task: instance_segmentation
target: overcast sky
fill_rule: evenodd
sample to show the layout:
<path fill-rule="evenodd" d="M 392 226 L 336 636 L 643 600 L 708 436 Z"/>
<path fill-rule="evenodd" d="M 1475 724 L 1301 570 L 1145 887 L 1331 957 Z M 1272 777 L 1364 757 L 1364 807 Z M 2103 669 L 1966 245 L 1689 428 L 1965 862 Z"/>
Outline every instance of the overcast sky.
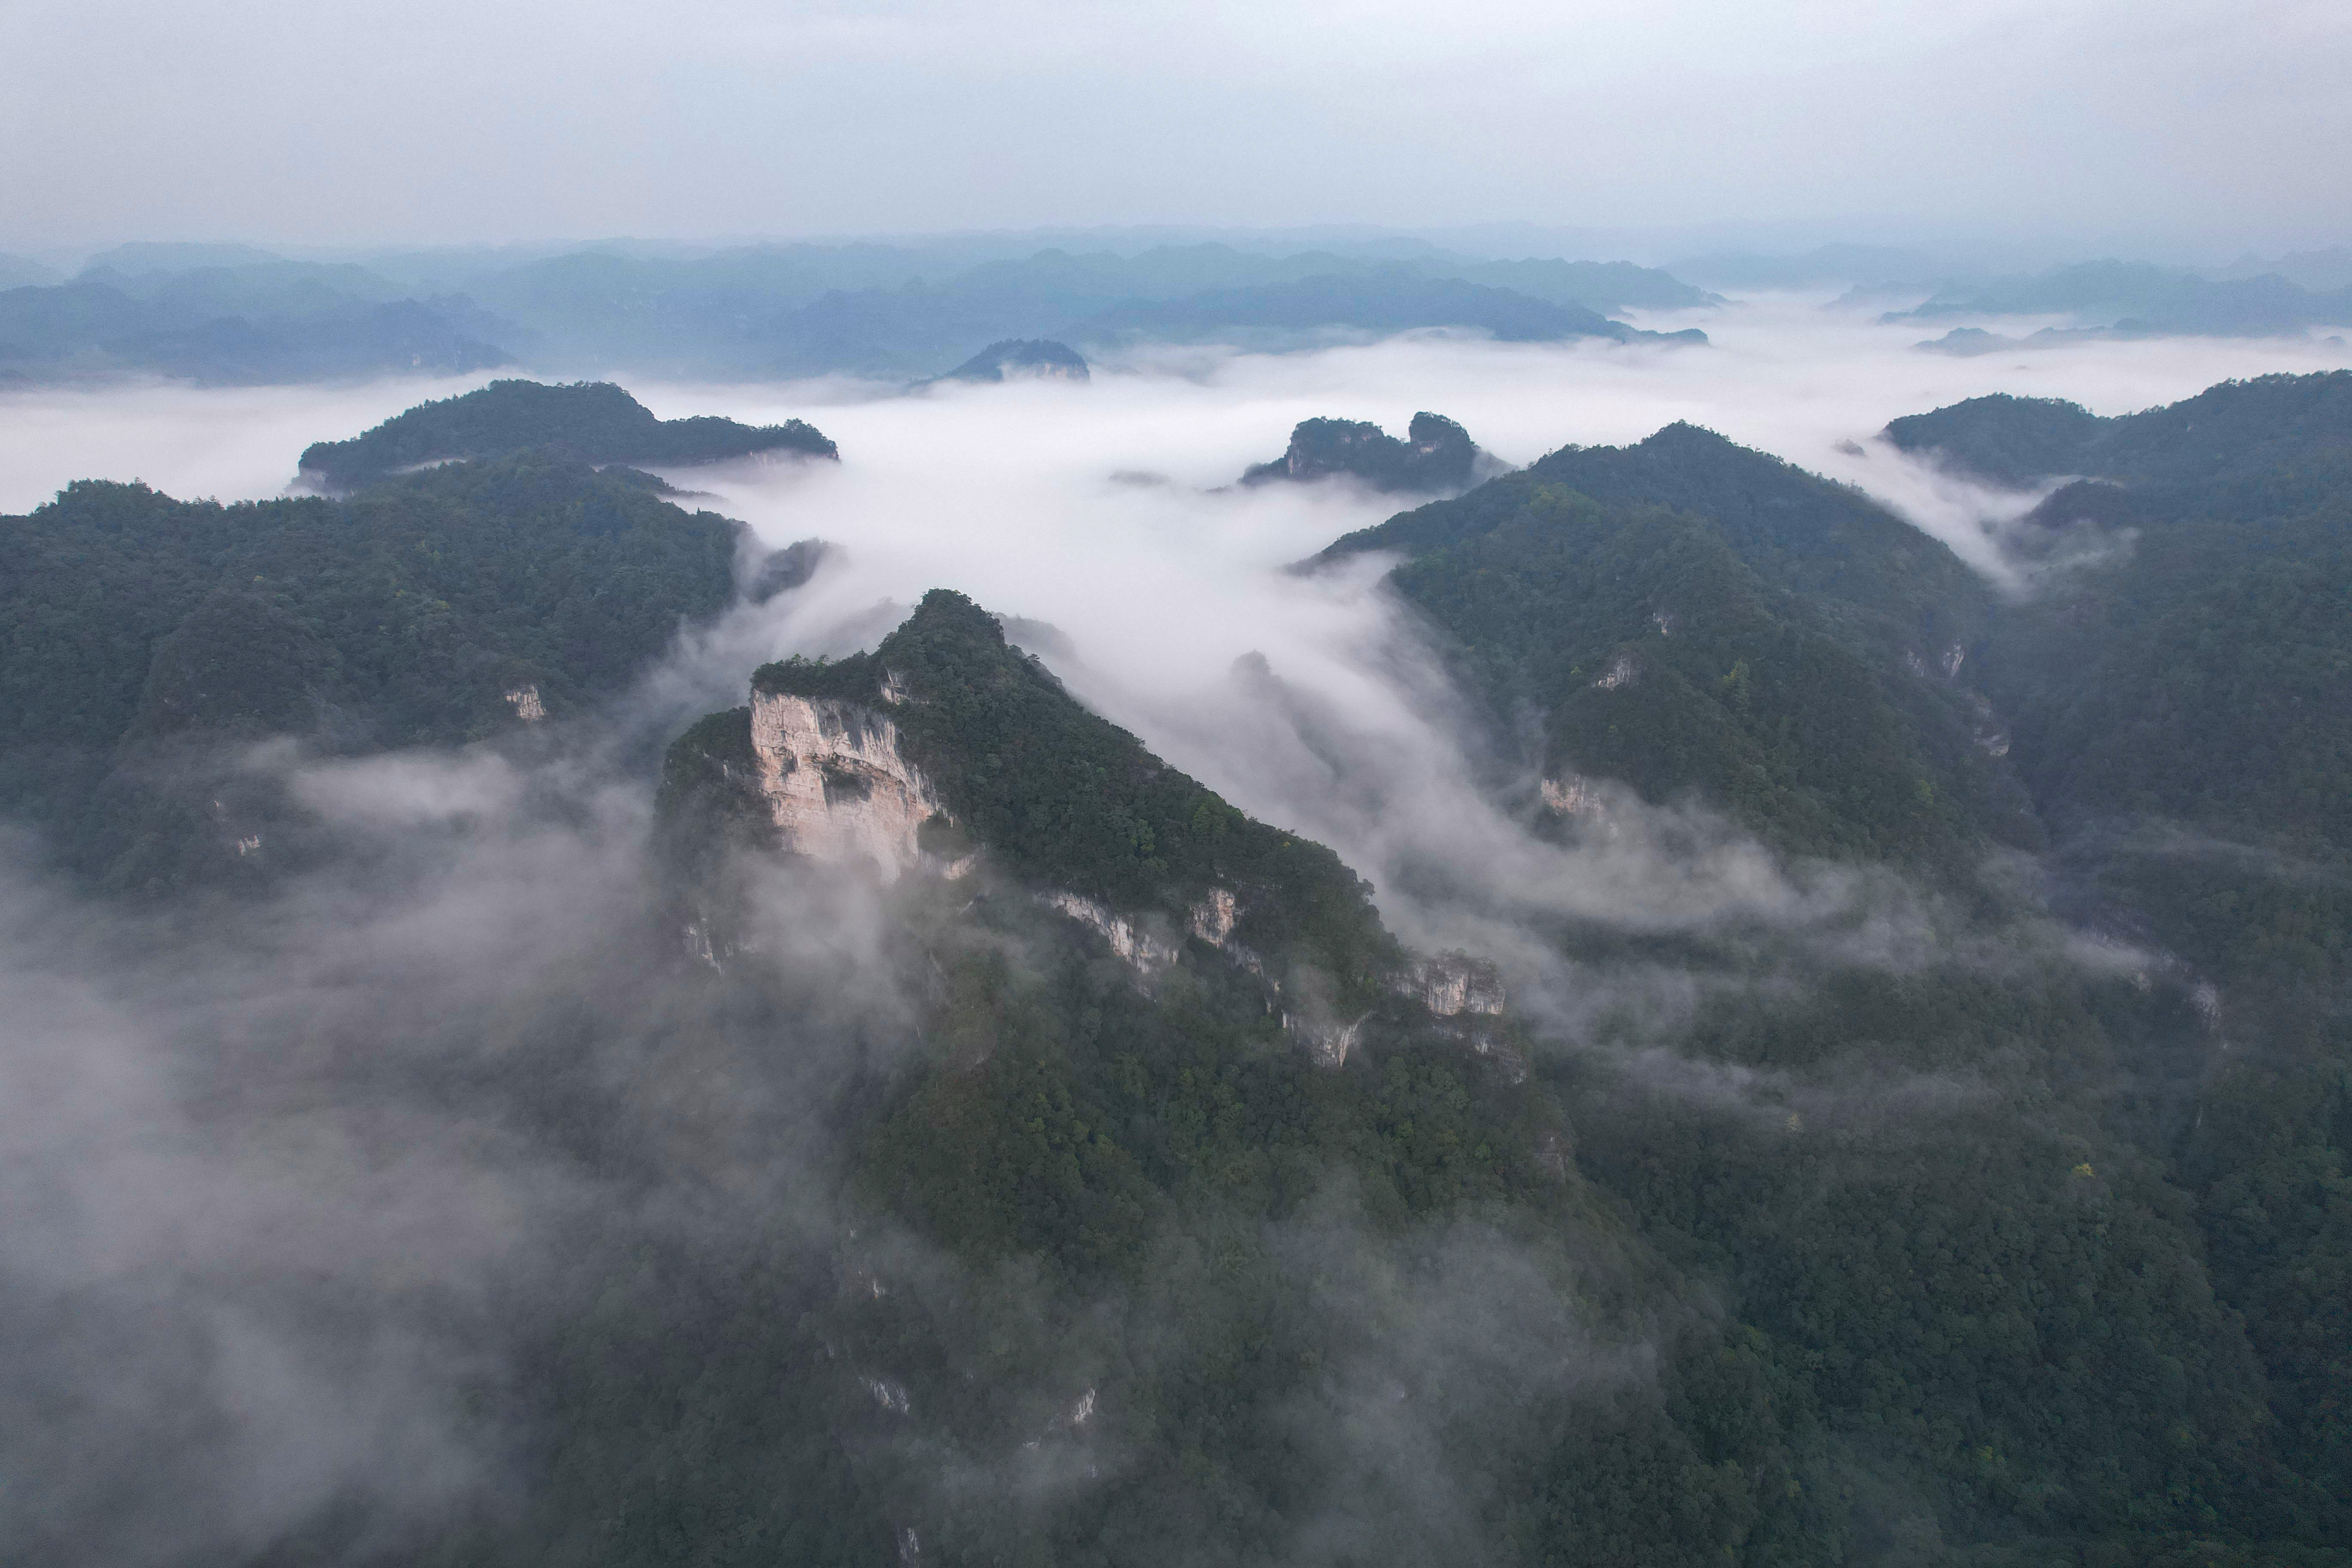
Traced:
<path fill-rule="evenodd" d="M 2352 229 L 2352 8 L 2342 0 L 1618 0 L 1610 5 L 1527 0 L 1433 5 L 1426 0 L 0 0 L 0 248 L 165 238 L 347 243 L 620 236 L 807 235 L 1089 224 L 1532 223 L 1622 228 L 1737 224 L 1891 239 L 1911 226 L 2074 237 L 2088 247 L 2239 248 L 2333 242 Z"/>

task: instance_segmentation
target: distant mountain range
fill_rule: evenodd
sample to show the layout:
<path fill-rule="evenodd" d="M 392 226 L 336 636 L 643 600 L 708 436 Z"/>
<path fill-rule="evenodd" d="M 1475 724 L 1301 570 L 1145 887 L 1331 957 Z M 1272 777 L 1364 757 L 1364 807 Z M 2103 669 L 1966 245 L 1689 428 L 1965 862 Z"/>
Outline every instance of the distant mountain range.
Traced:
<path fill-rule="evenodd" d="M 1622 309 L 1695 309 L 1716 301 L 1665 273 L 1620 263 L 1460 258 L 1424 247 L 1407 259 L 1316 252 L 1271 256 L 1215 245 L 1162 247 L 1130 256 L 1047 251 L 965 262 L 950 253 L 873 246 L 757 247 L 684 258 L 596 249 L 524 258 L 467 253 L 383 256 L 369 266 L 282 259 L 245 246 L 133 245 L 102 253 L 76 279 L 60 282 L 33 264 L 0 261 L 0 383 L 150 374 L 215 383 L 271 383 L 410 373 L 449 374 L 523 363 L 555 372 L 774 376 L 842 373 L 892 379 L 932 377 L 997 342 L 1054 340 L 1082 345 L 1164 336 L 1186 341 L 1230 336 L 1274 350 L 1311 345 L 1336 332 L 1375 336 L 1425 328 L 1463 328 L 1518 340 L 1645 336 L 1606 314 Z M 950 261 L 944 278 L 919 268 Z"/>
<path fill-rule="evenodd" d="M 1918 307 L 1881 316 L 1885 322 L 1937 321 L 1963 317 L 2065 314 L 2081 325 L 2147 334 L 2259 336 L 2299 331 L 2314 325 L 2352 326 L 2352 284 L 2317 293 L 2276 273 L 2217 280 L 2174 269 L 2104 260 L 1969 285 L 1946 286 Z"/>

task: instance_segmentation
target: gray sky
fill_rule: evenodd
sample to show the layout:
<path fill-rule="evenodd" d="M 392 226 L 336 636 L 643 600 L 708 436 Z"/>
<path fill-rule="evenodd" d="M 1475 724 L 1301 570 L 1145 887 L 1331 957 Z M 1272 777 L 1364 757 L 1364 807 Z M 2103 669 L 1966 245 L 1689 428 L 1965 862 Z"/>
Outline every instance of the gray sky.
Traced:
<path fill-rule="evenodd" d="M 2340 239 L 2352 226 L 2352 10 L 2340 0 L 1622 0 L 1611 5 L 1505 0 L 1445 6 L 1417 0 L 0 0 L 0 247 L 164 238 L 352 243 L 597 236 L 807 235 L 1075 224 L 1364 222 L 1414 226 L 1511 219 L 1561 226 L 1807 225 L 1861 238 L 1975 229 L 2126 249 L 2196 243 L 2221 251 Z"/>

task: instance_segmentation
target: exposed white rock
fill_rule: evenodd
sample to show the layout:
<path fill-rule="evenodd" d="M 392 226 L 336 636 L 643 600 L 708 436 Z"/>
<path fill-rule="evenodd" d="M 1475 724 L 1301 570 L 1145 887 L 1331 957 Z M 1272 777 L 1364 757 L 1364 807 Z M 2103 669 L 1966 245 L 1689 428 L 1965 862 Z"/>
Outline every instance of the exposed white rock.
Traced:
<path fill-rule="evenodd" d="M 919 1563 L 920 1556 L 920 1544 L 918 1531 L 914 1526 L 906 1526 L 898 1531 L 898 1548 L 899 1560 L 902 1564 L 913 1564 Z"/>
<path fill-rule="evenodd" d="M 1591 683 L 1595 689 L 1607 690 L 1635 685 L 1639 678 L 1639 665 L 1631 653 L 1620 653 L 1612 661 L 1608 670 Z"/>
<path fill-rule="evenodd" d="M 1045 905 L 1095 930 L 1105 938 L 1115 955 L 1144 975 L 1152 974 L 1172 964 L 1179 955 L 1175 945 L 1152 934 L 1135 921 L 1114 913 L 1098 902 L 1067 891 L 1055 889 L 1038 895 Z"/>
<path fill-rule="evenodd" d="M 1657 611 L 1651 616 L 1652 624 L 1660 635 L 1671 637 L 1680 623 L 1680 617 L 1672 612 Z"/>
<path fill-rule="evenodd" d="M 1456 951 L 1421 960 L 1396 984 L 1395 990 L 1422 1003 L 1433 1016 L 1446 1018 L 1466 1014 L 1499 1016 L 1506 1010 L 1506 992 L 1498 972 L 1493 963 Z"/>
<path fill-rule="evenodd" d="M 541 694 L 535 684 L 526 684 L 504 692 L 504 700 L 513 707 L 518 719 L 526 723 L 537 723 L 547 716 Z"/>
<path fill-rule="evenodd" d="M 1192 910 L 1189 928 L 1193 935 L 1213 946 L 1223 948 L 1231 938 L 1238 921 L 1238 908 L 1234 892 L 1223 888 L 1213 888 L 1205 900 Z"/>
<path fill-rule="evenodd" d="M 1540 797 L 1545 806 L 1554 813 L 1565 816 L 1599 815 L 1604 810 L 1598 793 L 1582 775 L 1570 774 L 1561 779 L 1544 778 L 1539 784 Z"/>
<path fill-rule="evenodd" d="M 1925 679 L 1929 673 L 1926 661 L 1914 650 L 1906 649 L 1904 654 L 1904 660 L 1906 669 L 1914 676 Z"/>
<path fill-rule="evenodd" d="M 1066 1427 L 1076 1430 L 1084 1430 L 1089 1424 L 1094 1415 L 1097 1402 L 1097 1391 L 1090 1386 L 1068 1406 L 1062 1415 L 1061 1423 Z"/>
<path fill-rule="evenodd" d="M 1966 658 L 1966 650 L 1963 645 L 1955 643 L 1945 651 L 1939 662 L 1946 678 L 1957 678 Z"/>
<path fill-rule="evenodd" d="M 262 838 L 257 835 L 238 838 L 236 842 L 236 852 L 242 858 L 249 854 L 258 851 L 262 844 Z"/>
<path fill-rule="evenodd" d="M 1361 1026 L 1370 1015 L 1362 1015 L 1350 1023 L 1319 1022 L 1293 1015 L 1286 1011 L 1281 1019 L 1283 1028 L 1295 1035 L 1305 1044 L 1317 1065 L 1329 1068 L 1340 1068 L 1360 1040 Z"/>
<path fill-rule="evenodd" d="M 869 1389 L 877 1403 L 886 1413 L 903 1415 L 909 1412 L 909 1400 L 905 1388 L 891 1379 L 878 1379 L 869 1382 Z"/>
<path fill-rule="evenodd" d="M 751 704 L 751 738 L 762 788 L 785 850 L 826 859 L 871 858 L 893 878 L 922 862 L 916 837 L 921 823 L 944 810 L 931 784 L 903 756 L 897 727 L 888 718 L 857 703 L 753 691 Z"/>

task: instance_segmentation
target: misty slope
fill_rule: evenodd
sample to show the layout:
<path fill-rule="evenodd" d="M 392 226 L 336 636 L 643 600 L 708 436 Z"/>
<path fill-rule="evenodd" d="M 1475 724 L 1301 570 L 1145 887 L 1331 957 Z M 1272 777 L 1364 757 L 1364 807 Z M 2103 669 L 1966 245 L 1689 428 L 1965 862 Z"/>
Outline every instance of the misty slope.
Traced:
<path fill-rule="evenodd" d="M 1598 1564 L 1637 1538 L 1662 1562 L 1697 1562 L 1749 1537 L 1801 1540 L 1820 1506 L 1798 1482 L 1802 1408 L 1783 1408 L 1749 1335 L 1659 1290 L 1660 1267 L 1584 1194 L 1549 1096 L 1528 1085 L 1507 1021 L 1476 1011 L 1437 1019 L 1358 880 L 1327 850 L 1248 819 L 1075 702 L 968 600 L 938 592 L 869 656 L 762 668 L 753 697 L 832 704 L 844 737 L 887 721 L 944 806 L 933 831 L 982 859 L 953 883 L 914 873 L 901 896 L 935 906 L 919 927 L 933 953 L 925 1039 L 855 1143 L 856 1191 L 967 1271 L 961 1280 L 899 1241 L 846 1247 L 846 1289 L 804 1325 L 877 1394 L 847 1393 L 835 1408 L 879 1405 L 887 1436 L 845 1442 L 859 1500 L 947 1561 L 1289 1561 L 1302 1554 L 1381 1562 L 1496 1553 Z M 662 799 L 674 852 L 707 900 L 727 878 L 711 839 L 761 840 L 752 718 L 740 710 L 697 725 L 671 753 Z M 1036 894 L 1075 891 L 1177 938 L 1164 959 L 1124 962 L 1085 924 L 1042 912 Z M 970 1489 L 927 1479 L 924 1453 L 954 1454 L 992 1483 Z M 1297 1010 L 1313 1005 L 1358 1018 L 1336 1053 Z M 1426 1435 L 1389 1436 L 1375 1411 L 1409 1397 Z M 1609 1368 L 1638 1340 L 1664 1370 L 1629 1382 Z M 722 943 L 721 976 L 759 970 L 757 943 Z M 834 807 L 866 798 L 828 763 L 825 796 Z M 1229 927 L 1199 920 L 1221 888 L 1234 897 Z M 1742 1467 L 1697 1496 L 1687 1489 L 1711 1462 Z"/>
<path fill-rule="evenodd" d="M 136 484 L 78 483 L 30 515 L 0 520 L 0 808 L 51 827 L 66 858 L 118 883 L 173 880 L 235 868 L 236 841 L 258 833 L 232 788 L 206 824 L 183 818 L 186 796 L 236 771 L 226 753 L 272 733 L 307 734 L 333 752 L 460 742 L 576 712 L 614 693 L 665 649 L 682 621 L 709 616 L 729 600 L 740 525 L 662 501 L 642 476 L 600 475 L 573 460 L 526 456 L 436 469 L 335 501 L 180 502 Z"/>
<path fill-rule="evenodd" d="M 1795 852 L 1958 866 L 1982 837 L 2031 845 L 2036 829 L 1998 757 L 1998 727 L 1958 677 L 1988 621 L 1992 595 L 1948 551 L 1864 497 L 1693 426 L 1673 426 L 1633 447 L 1566 448 L 1454 500 L 1434 502 L 1337 542 L 1324 555 L 1391 549 L 1411 556 L 1391 581 L 1454 639 L 1471 679 L 1501 714 L 1529 706 L 1543 719 L 1540 768 L 1566 792 L 1580 773 L 1627 781 L 1654 801 L 1690 788 L 1776 845 Z"/>
<path fill-rule="evenodd" d="M 2175 407 L 2104 422 L 2070 405 L 1987 398 L 1890 426 L 1896 442 L 2002 474 L 2115 473 L 2126 484 L 2062 489 L 2022 529 L 2017 548 L 2045 574 L 2034 598 L 1999 603 L 1938 546 L 1860 498 L 1696 431 L 1674 427 L 1631 449 L 1567 450 L 1462 498 L 1407 512 L 1331 547 L 1403 551 L 1393 584 L 1436 622 L 1500 712 L 1528 702 L 1542 718 L 1547 780 L 1583 768 L 1662 798 L 1688 787 L 1790 849 L 1958 868 L 1990 838 L 2032 846 L 2046 821 L 2060 840 L 2052 865 L 2066 908 L 2159 951 L 2133 984 L 2015 975 L 1994 1008 L 1965 964 L 1891 986 L 1883 976 L 1823 974 L 1818 1003 L 1696 1019 L 1680 1048 L 1749 1068 L 1824 1062 L 1847 1052 L 1965 1073 L 2061 1138 L 2130 1137 L 2129 1163 L 2195 1275 L 2194 1296 L 2242 1315 L 2254 1363 L 2215 1376 L 2266 1405 L 2275 1434 L 2207 1481 L 2250 1531 L 2340 1542 L 2351 1451 L 2337 1415 L 2352 1393 L 2336 1282 L 2351 1277 L 2345 1061 L 2347 773 L 2347 479 L 2341 375 L 2222 385 Z M 1639 1088 L 1564 1100 L 1585 1134 L 1586 1171 L 1630 1197 L 1653 1226 L 1688 1230 L 1721 1247 L 1751 1320 L 1840 1357 L 1838 1318 L 1805 1303 L 1840 1291 L 1802 1259 L 1771 1199 L 1791 1159 L 1717 1134 L 1694 1165 L 1691 1112 Z M 1900 1162 L 1960 1159 L 1932 1228 L 1976 1226 L 2034 1201 L 1975 1157 L 2005 1143 L 2020 1171 L 2038 1158 L 1986 1125 L 1967 1152 L 1915 1149 Z M 1578 833 L 1607 832 L 1606 807 L 1573 773 L 1546 800 Z M 1832 1420 L 1853 1394 L 1819 1384 Z M 1890 1216 L 1920 1201 L 1880 1192 Z"/>
<path fill-rule="evenodd" d="M 2034 595 L 2000 612 L 1981 678 L 2015 724 L 2017 763 L 2057 837 L 2066 891 L 2086 919 L 2161 946 L 2209 987 L 2200 994 L 2231 1054 L 2206 1074 L 2196 1119 L 2176 1149 L 2182 1184 L 2197 1195 L 2221 1297 L 2248 1318 L 2294 1461 L 2314 1476 L 2352 1477 L 2352 1366 L 2344 1282 L 2352 1279 L 2352 1228 L 2343 1197 L 2352 1161 L 2352 375 L 2339 374 L 2225 384 L 2172 405 L 2104 420 L 2062 402 L 1978 399 L 1890 426 L 1896 443 L 2014 483 L 2074 473 L 2101 478 L 2060 488 L 2021 524 L 2012 546 L 2040 574 Z"/>
<path fill-rule="evenodd" d="M 557 447 L 593 464 L 690 465 L 766 452 L 835 459 L 837 448 L 815 428 L 795 418 L 780 426 L 751 427 L 720 416 L 660 420 L 620 387 L 606 382 L 547 385 L 525 380 L 501 380 L 474 392 L 418 405 L 350 440 L 315 442 L 300 455 L 301 470 L 340 486 L 361 484 L 426 463 L 503 456 L 529 448 Z"/>
<path fill-rule="evenodd" d="M 1400 958 L 1349 875 L 1328 853 L 1247 821 L 1072 701 L 968 602 L 939 593 L 870 656 L 760 670 L 753 702 L 803 701 L 843 749 L 821 781 L 828 811 L 871 800 L 877 726 L 937 793 L 929 865 L 982 855 L 943 900 L 974 925 L 929 924 L 924 941 L 992 955 L 976 971 L 941 953 L 921 1053 L 852 1143 L 859 1191 L 975 1274 L 1018 1280 L 1023 1346 L 982 1362 L 964 1323 L 987 1291 L 855 1248 L 842 1304 L 813 1320 L 899 1436 L 845 1448 L 860 1496 L 947 1561 L 989 1560 L 1015 1543 L 1035 1561 L 1957 1562 L 1941 1542 L 2018 1542 L 2018 1552 L 1966 1561 L 2073 1562 L 2058 1540 L 2104 1537 L 2130 1552 L 2182 1527 L 2291 1533 L 2316 1516 L 2313 1483 L 2287 1474 L 2274 1510 L 2253 1500 L 2278 1463 L 2257 1436 L 2263 1394 L 2244 1336 L 2213 1302 L 2190 1226 L 2157 1166 L 2104 1128 L 2102 1093 L 2125 1032 L 2189 1011 L 2116 978 L 2089 986 L 2029 948 L 2008 974 L 1948 960 L 1906 974 L 1831 957 L 1793 991 L 1725 989 L 1676 1033 L 1675 1049 L 1756 1074 L 1760 1101 L 1690 1095 L 1609 1055 L 1546 1057 L 1377 992 Z M 703 922 L 780 836 L 762 791 L 756 710 L 712 716 L 672 750 L 663 807 Z M 1120 962 L 1080 926 L 1040 920 L 1036 896 L 1066 889 L 1178 940 L 1175 957 Z M 1339 1066 L 1286 1016 L 1307 974 L 1337 978 L 1341 1015 L 1370 1008 Z M 1023 1426 L 1087 1455 L 1087 1479 L 1008 1499 L 1047 1458 L 995 1461 Z M 1216 887 L 1239 890 L 1243 919 L 1223 941 L 1178 935 Z M 945 1489 L 908 1453 L 955 1454 L 990 1484 Z M 1608 1372 L 1632 1331 L 1662 1358 L 1654 1375 Z M 714 941 L 720 973 L 757 972 L 757 942 Z M 1069 942 L 1097 955 L 1078 984 Z M 1369 1413 L 1402 1399 L 1409 1428 Z M 905 898 L 944 887 L 915 869 Z M 749 930 L 744 913 L 698 929 Z"/>

